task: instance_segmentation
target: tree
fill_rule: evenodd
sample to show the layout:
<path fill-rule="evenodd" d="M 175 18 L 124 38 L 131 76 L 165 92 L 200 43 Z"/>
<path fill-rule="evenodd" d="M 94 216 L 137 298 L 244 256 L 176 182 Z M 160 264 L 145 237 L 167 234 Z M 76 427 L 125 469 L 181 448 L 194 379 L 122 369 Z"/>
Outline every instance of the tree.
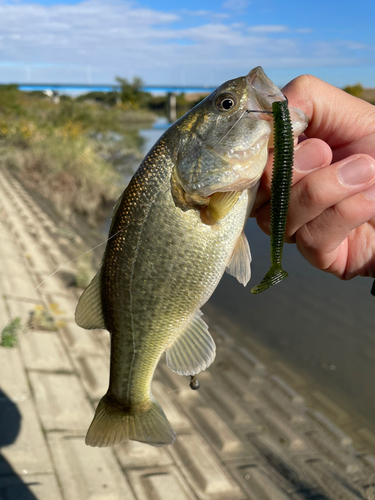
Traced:
<path fill-rule="evenodd" d="M 120 84 L 120 94 L 119 96 L 122 104 L 126 109 L 131 108 L 136 108 L 136 109 L 147 106 L 151 99 L 151 94 L 147 93 L 142 90 L 143 84 L 142 80 L 138 77 L 134 77 L 132 82 L 130 82 L 126 79 L 118 77 L 116 77 L 116 81 Z"/>

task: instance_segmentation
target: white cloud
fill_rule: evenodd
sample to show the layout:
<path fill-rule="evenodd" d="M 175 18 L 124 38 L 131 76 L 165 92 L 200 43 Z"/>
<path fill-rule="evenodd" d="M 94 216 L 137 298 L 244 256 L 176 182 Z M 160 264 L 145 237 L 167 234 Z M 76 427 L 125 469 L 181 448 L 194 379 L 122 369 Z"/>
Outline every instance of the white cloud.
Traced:
<path fill-rule="evenodd" d="M 182 9 L 178 11 L 181 16 L 186 17 L 184 16 L 201 17 L 208 17 L 212 19 L 225 19 L 229 17 L 229 13 L 215 12 L 207 10 L 197 10 L 195 11 L 186 9 Z"/>
<path fill-rule="evenodd" d="M 75 5 L 56 5 L 48 6 L 36 4 L 5 3 L 0 0 L 0 58 L 2 62 L 1 81 L 21 81 L 31 76 L 32 81 L 86 82 L 90 73 L 95 83 L 112 83 L 116 75 L 127 77 L 138 75 L 151 84 L 175 83 L 212 85 L 248 72 L 250 68 L 260 64 L 268 68 L 278 68 L 357 64 L 359 60 L 357 53 L 365 51 L 373 57 L 373 49 L 351 41 L 311 42 L 302 41 L 285 25 L 262 25 L 249 27 L 245 23 L 229 24 L 215 17 L 216 13 L 199 10 L 194 18 L 194 26 L 190 27 L 186 15 L 144 8 L 134 3 L 120 0 L 87 0 Z"/>
<path fill-rule="evenodd" d="M 251 32 L 260 33 L 271 33 L 288 32 L 289 30 L 288 26 L 282 25 L 259 25 L 257 26 L 253 26 L 247 29 Z"/>

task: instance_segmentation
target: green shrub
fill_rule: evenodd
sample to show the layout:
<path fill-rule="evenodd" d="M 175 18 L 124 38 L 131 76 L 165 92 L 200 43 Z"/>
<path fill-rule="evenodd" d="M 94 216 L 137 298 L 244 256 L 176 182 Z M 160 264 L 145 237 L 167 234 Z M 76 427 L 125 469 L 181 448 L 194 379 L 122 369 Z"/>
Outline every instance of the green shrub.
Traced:
<path fill-rule="evenodd" d="M 348 93 L 356 97 L 361 97 L 362 94 L 364 89 L 363 90 L 363 86 L 359 83 L 358 84 L 351 86 L 346 86 L 343 90 Z"/>
<path fill-rule="evenodd" d="M 21 319 L 22 318 L 16 317 L 4 327 L 1 333 L 0 346 L 7 347 L 11 348 L 17 346 L 19 340 L 19 336 L 22 332 Z"/>

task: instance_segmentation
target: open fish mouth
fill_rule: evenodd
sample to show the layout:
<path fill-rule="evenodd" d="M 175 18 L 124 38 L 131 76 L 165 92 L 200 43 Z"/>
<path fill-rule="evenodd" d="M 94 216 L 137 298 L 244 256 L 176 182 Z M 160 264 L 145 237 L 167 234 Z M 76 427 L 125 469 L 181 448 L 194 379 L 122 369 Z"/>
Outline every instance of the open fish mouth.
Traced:
<path fill-rule="evenodd" d="M 285 97 L 281 91 L 267 76 L 261 66 L 258 66 L 250 71 L 246 77 L 246 81 L 251 88 L 259 108 L 258 107 L 252 108 L 270 112 L 272 111 L 272 102 L 285 100 Z"/>

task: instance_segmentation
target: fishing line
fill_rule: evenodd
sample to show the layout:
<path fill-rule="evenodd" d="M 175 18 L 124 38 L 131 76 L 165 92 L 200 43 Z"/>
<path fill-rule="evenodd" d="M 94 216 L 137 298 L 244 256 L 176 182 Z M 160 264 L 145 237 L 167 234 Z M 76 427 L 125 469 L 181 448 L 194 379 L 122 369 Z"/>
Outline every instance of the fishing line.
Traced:
<path fill-rule="evenodd" d="M 245 110 L 240 116 L 237 120 L 232 126 L 219 140 L 213 147 L 212 150 L 216 150 L 215 149 L 227 136 L 234 128 L 238 124 L 245 114 L 247 110 Z"/>
<path fill-rule="evenodd" d="M 212 148 L 212 151 L 215 151 L 215 149 L 228 135 L 238 124 L 246 114 L 251 113 L 256 113 L 273 114 L 273 111 L 257 110 L 250 110 L 246 109 L 240 116 L 237 120 L 232 126 L 219 140 Z"/>
<path fill-rule="evenodd" d="M 171 390 L 167 391 L 167 394 L 176 393 L 174 392 L 179 392 L 188 387 L 190 387 L 190 389 L 196 390 L 200 387 L 200 384 L 196 376 L 187 375 L 190 376 L 190 377 L 191 380 L 182 385 L 184 386 L 173 390 Z M 193 389 L 191 385 L 192 383 L 192 379 L 195 379 L 195 382 L 198 382 L 198 386 L 194 389 Z"/>
<path fill-rule="evenodd" d="M 246 110 L 246 113 L 252 113 L 269 114 L 273 114 L 273 111 L 257 110 Z"/>
<path fill-rule="evenodd" d="M 105 244 L 120 233 L 129 226 L 131 222 L 115 233 L 99 244 L 83 253 L 60 267 L 48 276 L 33 289 L 33 292 L 37 291 L 47 280 L 74 262 Z M 213 150 L 223 141 L 238 124 L 247 113 L 258 113 L 273 114 L 275 111 L 255 110 L 250 110 L 248 109 L 243 112 L 232 126 L 220 139 L 213 148 Z M 10 313 L 11 317 L 9 321 L 0 329 L 0 335 L 4 329 L 12 320 L 19 309 L 19 306 Z M 151 204 L 152 205 L 159 199 L 163 197 L 172 189 L 169 185 L 166 190 L 153 200 Z M 27 296 L 21 303 L 21 305 L 31 298 Z M 275 119 L 275 131 L 277 128 L 277 124 Z M 375 292 L 375 284 L 374 286 L 374 294 Z M 287 99 L 286 104 L 287 106 Z"/>
<path fill-rule="evenodd" d="M 212 150 L 216 150 L 215 149 L 227 136 L 238 124 L 242 119 L 246 113 L 252 113 L 269 114 L 273 114 L 273 111 L 257 110 L 252 110 L 246 109 L 241 115 L 228 131 L 225 133 L 213 147 Z"/>
<path fill-rule="evenodd" d="M 48 276 L 33 289 L 32 292 L 36 291 L 49 279 L 60 271 L 84 256 L 95 250 L 105 244 L 124 230 L 133 222 L 128 222 L 130 223 L 123 227 L 118 231 L 94 247 L 86 251 L 80 255 L 61 266 L 53 272 Z M 6 326 L 14 319 L 16 314 L 19 310 L 20 306 L 30 299 L 30 297 L 26 297 L 20 304 L 20 305 L 11 311 L 10 312 L 10 320 L 3 325 L 0 330 L 0 336 Z M 158 196 L 152 203 L 153 204 L 160 198 L 164 197 L 171 189 L 169 186 L 165 191 Z"/>
<path fill-rule="evenodd" d="M 119 231 L 96 246 L 90 249 L 68 262 L 60 267 L 48 276 L 41 282 L 32 290 L 34 292 L 40 288 L 47 280 L 56 274 L 60 271 L 87 254 L 98 248 L 106 243 L 125 229 L 131 224 L 129 223 L 128 225 L 120 229 Z M 11 317 L 9 321 L 0 329 L 0 335 L 4 329 L 12 320 L 19 309 L 17 306 L 11 313 Z M 26 297 L 20 304 L 20 305 L 24 304 L 27 300 L 30 300 L 30 297 Z"/>

